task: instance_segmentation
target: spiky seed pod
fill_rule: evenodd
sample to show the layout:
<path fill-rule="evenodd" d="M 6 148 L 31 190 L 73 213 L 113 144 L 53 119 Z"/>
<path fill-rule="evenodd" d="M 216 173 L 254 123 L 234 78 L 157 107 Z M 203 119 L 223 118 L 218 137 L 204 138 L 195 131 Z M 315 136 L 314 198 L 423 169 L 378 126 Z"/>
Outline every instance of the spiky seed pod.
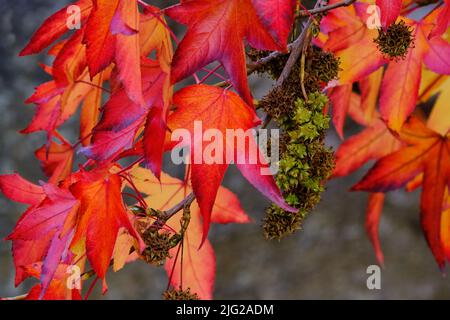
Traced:
<path fill-rule="evenodd" d="M 151 226 L 142 233 L 141 234 L 142 238 L 144 242 L 147 246 L 143 252 L 141 256 L 144 261 L 152 265 L 156 266 L 160 266 L 164 264 L 166 259 L 169 257 L 169 251 L 172 247 L 171 235 L 167 232 L 159 230 Z"/>
<path fill-rule="evenodd" d="M 309 49 L 305 58 L 304 79 L 303 84 L 307 93 L 311 93 L 321 91 L 326 84 L 332 80 L 337 79 L 340 68 L 340 61 L 332 53 L 323 51 L 321 48 L 313 47 Z M 302 87 L 301 76 L 301 64 L 299 60 L 294 66 L 290 75 L 281 88 L 275 88 L 259 102 L 258 106 L 261 108 L 274 119 L 278 120 L 283 115 L 291 115 L 295 108 L 295 103 L 298 98 L 302 98 L 301 85 Z M 261 70 L 268 73 L 275 79 L 279 77 L 287 60 L 290 55 L 283 55 L 268 64 L 263 66 Z M 279 64 L 279 67 L 275 67 Z"/>
<path fill-rule="evenodd" d="M 258 107 L 262 109 L 266 113 L 276 120 L 280 118 L 286 114 L 291 114 L 293 109 L 293 101 L 295 101 L 297 94 L 290 91 L 286 91 L 282 88 L 275 88 L 258 103 Z"/>
<path fill-rule="evenodd" d="M 333 53 L 324 51 L 320 48 L 316 47 L 310 47 L 306 54 L 305 60 L 307 63 L 305 67 L 305 80 L 311 84 L 314 86 L 309 88 L 308 92 L 315 92 L 320 90 L 320 83 L 327 83 L 332 80 L 336 79 L 340 70 L 340 63 L 339 59 L 335 57 Z M 265 64 L 260 66 L 257 70 L 258 73 L 268 73 L 273 79 L 277 79 L 280 76 L 289 57 L 289 54 L 283 54 Z M 257 61 L 263 57 L 267 57 L 270 53 L 269 51 L 260 51 L 253 49 L 247 53 L 252 61 Z M 286 83 L 300 81 L 299 76 L 301 69 L 301 64 L 299 60 L 293 68 L 291 74 L 292 77 Z"/>
<path fill-rule="evenodd" d="M 382 28 L 378 30 L 379 32 L 378 36 L 374 41 L 377 45 L 380 51 L 387 57 L 394 60 L 403 59 L 405 58 L 407 54 L 409 49 L 414 47 L 414 42 L 413 29 L 409 26 L 402 20 L 401 22 L 391 24 L 385 32 Z"/>
<path fill-rule="evenodd" d="M 172 288 L 163 293 L 163 299 L 166 300 L 199 300 L 199 298 L 197 294 L 196 293 L 192 293 L 190 292 L 190 288 L 185 289 L 187 290 L 183 290 L 180 288 L 176 290 Z"/>
<path fill-rule="evenodd" d="M 282 209 L 274 205 L 273 205 L 266 209 L 266 214 L 263 220 L 263 225 L 264 235 L 266 239 L 270 240 L 274 239 L 279 240 L 288 235 L 293 233 L 301 228 L 301 226 L 303 219 L 303 214 L 299 213 L 293 214 Z"/>
<path fill-rule="evenodd" d="M 274 79 L 278 78 L 282 71 L 288 59 L 289 55 L 287 54 L 282 54 L 276 58 L 271 60 L 263 65 L 257 67 L 256 72 L 259 74 L 263 74 L 267 73 L 271 77 Z M 251 48 L 247 53 L 247 54 L 251 61 L 255 62 L 270 55 L 272 53 L 269 51 L 263 51 Z"/>
<path fill-rule="evenodd" d="M 329 82 L 338 78 L 338 74 L 340 70 L 340 60 L 335 57 L 333 53 L 324 51 L 317 47 L 312 47 L 308 52 L 306 59 L 306 65 L 305 67 L 306 75 L 305 79 L 309 79 L 311 81 L 315 81 L 319 82 L 319 85 L 325 85 Z M 318 90 L 308 90 L 308 92 L 314 92 L 319 91 L 320 87 Z M 314 84 L 315 86 L 318 84 Z"/>

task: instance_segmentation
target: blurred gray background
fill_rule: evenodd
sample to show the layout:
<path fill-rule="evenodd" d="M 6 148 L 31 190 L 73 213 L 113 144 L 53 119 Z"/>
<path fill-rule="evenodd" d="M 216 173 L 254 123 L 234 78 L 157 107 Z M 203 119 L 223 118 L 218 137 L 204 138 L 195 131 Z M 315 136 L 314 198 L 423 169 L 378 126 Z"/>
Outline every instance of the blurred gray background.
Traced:
<path fill-rule="evenodd" d="M 450 282 L 439 270 L 426 244 L 419 225 L 418 193 L 409 194 L 398 192 L 389 195 L 383 214 L 380 230 L 380 236 L 385 255 L 385 268 L 382 272 L 382 289 L 370 291 L 366 286 L 366 267 L 376 263 L 373 251 L 364 231 L 364 217 L 367 198 L 366 194 L 347 192 L 351 185 L 361 177 L 362 172 L 348 178 L 330 181 L 322 202 L 306 220 L 303 230 L 279 243 L 264 241 L 260 224 L 267 202 L 232 167 L 227 174 L 225 184 L 238 194 L 246 211 L 255 220 L 254 224 L 244 225 L 212 226 L 211 238 L 217 257 L 216 299 L 441 299 L 450 298 Z M 41 133 L 25 136 L 18 133 L 32 118 L 34 107 L 23 103 L 37 85 L 46 80 L 45 75 L 38 66 L 38 61 L 46 61 L 44 56 L 19 58 L 17 54 L 40 24 L 49 14 L 62 7 L 66 1 L 38 0 L 1 0 L 0 5 L 0 115 L 0 174 L 16 172 L 35 182 L 43 178 L 38 163 L 32 156 L 32 151 L 41 146 L 45 138 Z M 118 273 L 108 275 L 109 291 L 104 299 L 159 299 L 168 282 L 164 270 L 148 266 L 142 262 L 135 262 Z M 13 283 L 14 274 L 9 242 L 1 240 L 0 245 L 0 297 L 24 294 L 32 282 L 28 282 L 15 289 Z M 0 196 L 0 235 L 2 239 L 10 232 L 24 208 Z M 252 87 L 258 99 L 272 86 L 267 79 L 252 78 Z M 76 129 L 73 121 L 64 126 L 63 133 L 69 136 L 74 136 Z M 336 146 L 339 142 L 334 132 L 330 130 L 328 144 Z M 347 136 L 358 129 L 350 126 L 347 130 Z M 92 297 L 101 298 L 98 288 Z M 163 1 L 168 5 L 175 1 Z M 148 1 L 154 4 L 159 1 Z"/>

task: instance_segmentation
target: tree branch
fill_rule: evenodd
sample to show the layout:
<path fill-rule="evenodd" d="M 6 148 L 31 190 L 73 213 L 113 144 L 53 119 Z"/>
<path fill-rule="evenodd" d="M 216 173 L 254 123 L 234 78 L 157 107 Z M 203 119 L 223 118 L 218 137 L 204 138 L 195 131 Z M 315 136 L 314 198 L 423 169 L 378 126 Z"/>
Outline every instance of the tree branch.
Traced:
<path fill-rule="evenodd" d="M 275 85 L 275 87 L 280 87 L 289 76 L 294 66 L 298 60 L 302 51 L 304 43 L 308 33 L 309 28 L 314 20 L 311 17 L 306 23 L 300 35 L 292 44 L 292 48 L 291 53 L 287 62 L 282 72 Z"/>
<path fill-rule="evenodd" d="M 313 22 L 314 18 L 311 15 L 305 24 L 301 33 L 297 39 L 292 43 L 292 48 L 291 53 L 287 62 L 282 72 L 275 85 L 275 87 L 281 87 L 286 80 L 289 76 L 292 70 L 299 58 L 303 50 L 305 40 L 307 39 L 309 29 Z M 317 1 L 313 10 L 322 9 L 326 7 L 321 7 L 322 4 L 322 0 Z"/>
<path fill-rule="evenodd" d="M 302 10 L 297 14 L 296 18 L 306 17 L 310 15 L 313 15 L 327 12 L 334 9 L 341 7 L 349 6 L 353 4 L 357 0 L 344 0 L 344 1 L 337 3 L 332 4 L 322 7 L 316 8 L 309 10 Z"/>
<path fill-rule="evenodd" d="M 168 220 L 177 213 L 181 210 L 186 206 L 190 206 L 195 199 L 195 197 L 194 193 L 191 193 L 179 203 L 170 209 L 162 212 L 162 218 L 166 220 L 167 221 Z"/>

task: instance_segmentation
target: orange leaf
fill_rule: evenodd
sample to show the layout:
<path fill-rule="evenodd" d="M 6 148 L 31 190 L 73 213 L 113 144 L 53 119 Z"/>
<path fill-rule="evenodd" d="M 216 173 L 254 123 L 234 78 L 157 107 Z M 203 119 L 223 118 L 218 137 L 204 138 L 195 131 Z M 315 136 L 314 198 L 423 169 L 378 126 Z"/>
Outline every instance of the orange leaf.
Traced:
<path fill-rule="evenodd" d="M 65 143 L 59 144 L 53 141 L 48 149 L 45 145 L 43 146 L 35 152 L 36 157 L 40 160 L 42 169 L 47 176 L 50 177 L 49 182 L 50 183 L 56 184 L 66 178 L 71 174 L 72 170 L 74 153 L 71 145 Z"/>
<path fill-rule="evenodd" d="M 340 146 L 336 153 L 336 165 L 332 175 L 335 177 L 345 176 L 358 169 L 370 160 L 374 159 L 378 159 L 390 154 L 400 148 L 401 143 L 387 128 L 384 122 L 380 120 L 376 120 L 374 124 L 368 127 L 360 133 L 349 138 Z"/>
<path fill-rule="evenodd" d="M 124 206 L 121 194 L 122 183 L 120 177 L 116 175 L 105 175 L 86 173 L 85 178 L 71 187 L 72 192 L 80 200 L 80 220 L 72 244 L 73 246 L 80 240 L 86 237 L 86 242 L 87 256 L 97 274 L 100 278 L 104 279 L 111 260 L 118 233 L 120 227 L 126 228 L 136 239 L 140 239 L 129 221 L 126 210 Z"/>
<path fill-rule="evenodd" d="M 126 91 L 131 100 L 143 106 L 145 105 L 142 89 L 141 76 L 141 65 L 140 36 L 139 32 L 140 22 L 140 16 L 136 0 L 121 0 L 117 12 L 122 22 L 128 30 L 122 30 L 116 34 L 115 59 L 118 69 L 118 75 L 123 84 Z"/>
<path fill-rule="evenodd" d="M 400 188 L 417 177 L 421 173 L 423 173 L 423 185 L 421 199 L 421 223 L 428 243 L 440 267 L 444 266 L 446 257 L 441 244 L 440 231 L 445 189 L 450 182 L 450 145 L 449 136 L 443 136 L 429 129 L 421 122 L 415 118 L 410 118 L 405 124 L 399 136 L 406 146 L 395 152 L 380 159 L 364 178 L 358 184 L 354 186 L 352 190 L 362 190 L 374 192 L 384 192 Z"/>
<path fill-rule="evenodd" d="M 84 36 L 83 41 L 86 45 L 87 63 L 89 67 L 89 71 L 92 79 L 97 74 L 108 66 L 112 62 L 114 55 L 115 39 L 111 32 L 111 23 L 113 22 L 113 18 L 119 5 L 120 0 L 95 0 L 95 5 L 88 19 Z"/>
<path fill-rule="evenodd" d="M 67 17 L 68 19 L 67 10 L 68 6 L 59 11 L 48 18 L 36 32 L 35 32 L 30 41 L 24 49 L 20 53 L 21 56 L 33 54 L 37 53 L 43 50 L 69 30 L 67 29 Z M 93 7 L 92 0 L 80 0 L 73 4 L 80 7 L 80 12 L 82 21 L 84 21 L 90 13 Z"/>
<path fill-rule="evenodd" d="M 369 201 L 366 213 L 366 231 L 368 236 L 374 247 L 378 263 L 382 266 L 384 265 L 384 256 L 382 251 L 378 233 L 379 231 L 379 223 L 381 216 L 385 197 L 384 193 L 371 193 L 369 196 Z"/>

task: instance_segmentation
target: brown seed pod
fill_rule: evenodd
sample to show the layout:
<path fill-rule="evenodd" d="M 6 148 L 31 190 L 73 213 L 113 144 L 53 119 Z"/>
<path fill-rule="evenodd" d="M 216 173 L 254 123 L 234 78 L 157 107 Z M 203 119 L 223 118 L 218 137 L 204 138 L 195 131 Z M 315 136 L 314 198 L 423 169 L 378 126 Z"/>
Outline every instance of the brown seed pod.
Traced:
<path fill-rule="evenodd" d="M 190 288 L 185 289 L 187 290 L 183 290 L 180 288 L 176 290 L 172 288 L 163 293 L 163 299 L 166 300 L 200 300 L 197 294 L 196 293 L 192 293 L 190 292 Z"/>
<path fill-rule="evenodd" d="M 294 66 L 290 75 L 280 88 L 275 88 L 259 102 L 258 106 L 261 108 L 274 119 L 278 121 L 283 115 L 287 116 L 291 115 L 295 108 L 295 101 L 303 97 L 301 88 L 302 84 L 301 77 L 301 64 L 299 60 Z M 321 91 L 326 84 L 332 80 L 337 79 L 340 68 L 340 61 L 332 53 L 323 51 L 322 49 L 315 47 L 311 47 L 307 52 L 305 60 L 304 75 L 304 79 L 303 84 L 307 93 L 312 93 Z M 275 79 L 279 77 L 289 56 L 288 53 L 275 59 L 268 64 L 261 67 L 260 71 L 269 73 Z M 279 65 L 281 67 L 274 67 Z"/>
<path fill-rule="evenodd" d="M 373 40 L 377 45 L 379 50 L 388 58 L 394 60 L 404 59 L 408 53 L 409 49 L 414 47 L 414 42 L 413 29 L 409 26 L 402 20 L 401 22 L 391 24 L 386 31 L 379 29 L 379 33 L 377 38 Z"/>
<path fill-rule="evenodd" d="M 170 256 L 168 251 L 172 248 L 171 243 L 171 237 L 170 233 L 163 231 L 159 230 L 151 225 L 149 228 L 144 231 L 141 235 L 144 242 L 147 246 L 145 250 L 142 253 L 141 257 L 145 262 L 155 266 L 160 266 L 164 264 L 166 259 Z"/>
<path fill-rule="evenodd" d="M 291 234 L 300 229 L 304 216 L 302 213 L 293 214 L 282 209 L 274 205 L 273 205 L 266 209 L 266 214 L 263 220 L 263 227 L 264 235 L 267 240 L 274 240 L 272 239 L 280 240 L 286 236 Z"/>

